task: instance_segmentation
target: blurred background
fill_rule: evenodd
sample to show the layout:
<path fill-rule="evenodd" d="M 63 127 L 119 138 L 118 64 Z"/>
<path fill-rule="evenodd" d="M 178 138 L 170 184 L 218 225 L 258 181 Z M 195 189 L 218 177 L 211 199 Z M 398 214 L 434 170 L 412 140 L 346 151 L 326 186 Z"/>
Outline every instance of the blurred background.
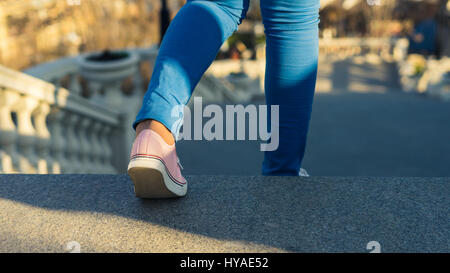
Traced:
<path fill-rule="evenodd" d="M 0 173 L 125 173 L 128 154 L 134 135 L 130 126 L 138 110 L 149 81 L 161 38 L 170 21 L 186 1 L 179 0 L 0 0 Z M 316 176 L 450 176 L 450 3 L 446 0 L 322 0 L 320 14 L 319 71 L 307 150 L 303 164 L 310 174 Z M 246 20 L 221 48 L 216 59 L 195 90 L 194 96 L 201 96 L 204 103 L 231 104 L 264 104 L 265 39 L 258 0 L 252 0 Z M 177 147 L 186 174 L 259 174 L 263 157 L 258 141 L 191 141 L 181 140 Z"/>

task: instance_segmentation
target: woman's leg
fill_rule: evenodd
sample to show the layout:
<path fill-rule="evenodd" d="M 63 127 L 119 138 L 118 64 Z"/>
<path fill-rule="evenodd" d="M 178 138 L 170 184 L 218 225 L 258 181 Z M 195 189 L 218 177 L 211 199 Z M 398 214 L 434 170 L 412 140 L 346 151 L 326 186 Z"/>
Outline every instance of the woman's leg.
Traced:
<path fill-rule="evenodd" d="M 137 133 L 145 127 L 150 127 L 151 122 L 140 123 L 146 120 L 154 120 L 171 130 L 173 135 L 177 137 L 180 127 L 173 129 L 175 122 L 181 117 L 173 117 L 171 112 L 176 105 L 186 105 L 196 85 L 217 54 L 219 49 L 223 43 L 237 28 L 243 18 L 248 8 L 248 0 L 218 0 L 214 1 L 200 0 L 188 0 L 187 4 L 182 7 L 170 25 L 163 39 L 155 65 L 149 86 L 144 98 L 142 107 L 133 125 L 134 129 L 138 129 Z M 160 130 L 162 125 L 154 129 Z"/>
<path fill-rule="evenodd" d="M 265 82 L 266 104 L 271 105 L 279 105 L 279 147 L 276 151 L 265 152 L 262 174 L 267 175 L 298 175 L 304 154 L 308 129 L 312 106 L 317 72 L 318 46 L 318 24 L 319 0 L 261 0 L 261 9 L 266 36 L 266 71 Z"/>

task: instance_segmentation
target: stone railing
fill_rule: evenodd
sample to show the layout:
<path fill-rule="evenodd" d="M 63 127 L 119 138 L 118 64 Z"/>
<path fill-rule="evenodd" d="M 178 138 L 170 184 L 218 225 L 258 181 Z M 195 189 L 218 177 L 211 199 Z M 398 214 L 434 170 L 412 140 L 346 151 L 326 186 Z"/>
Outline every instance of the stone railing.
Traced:
<path fill-rule="evenodd" d="M 131 125 L 139 109 L 157 56 L 158 47 L 145 48 L 123 49 L 128 57 L 119 61 L 101 63 L 89 62 L 86 54 L 68 57 L 31 67 L 22 73 L 2 68 L 0 78 L 1 97 L 0 106 L 0 123 L 1 172 L 39 173 L 96 172 L 125 172 L 134 134 Z M 205 103 L 226 101 L 237 103 L 243 103 L 261 95 L 263 89 L 265 61 L 262 53 L 257 60 L 229 60 L 215 61 L 197 86 L 194 95 L 203 97 Z M 322 39 L 319 44 L 323 54 L 332 56 L 334 52 L 343 52 L 348 55 L 371 53 L 376 54 L 383 54 L 392 50 L 390 41 L 381 39 Z M 114 138 L 109 140 L 107 136 L 113 132 Z M 111 158 L 112 146 L 115 156 Z"/>
<path fill-rule="evenodd" d="M 116 173 L 117 169 L 112 159 L 112 144 L 115 140 L 111 136 L 113 132 L 117 130 L 120 119 L 118 113 L 110 110 L 103 106 L 95 104 L 66 89 L 25 74 L 0 66 L 0 173 Z"/>
<path fill-rule="evenodd" d="M 158 48 L 154 46 L 149 48 L 143 48 L 125 49 L 131 54 L 136 57 L 137 61 L 134 65 L 134 72 L 128 71 L 129 76 L 122 79 L 118 74 L 110 75 L 110 79 L 115 78 L 119 79 L 113 81 L 101 79 L 94 73 L 80 71 L 80 60 L 83 56 L 79 56 L 63 58 L 50 62 L 37 65 L 24 71 L 25 73 L 62 87 L 98 103 L 121 108 L 118 104 L 122 102 L 128 112 L 131 107 L 130 103 L 139 104 L 142 96 L 146 90 L 157 54 Z M 256 94 L 260 94 L 263 88 L 265 61 L 260 59 L 255 61 L 249 60 L 242 61 L 236 60 L 220 60 L 213 63 L 197 86 L 194 96 L 202 96 L 204 102 L 212 102 L 225 101 L 242 102 L 250 100 Z M 243 72 L 249 77 L 242 77 L 229 74 Z M 136 98 L 134 102 L 129 101 L 132 96 Z M 137 113 L 129 113 L 130 117 Z"/>
<path fill-rule="evenodd" d="M 30 68 L 24 71 L 24 73 L 51 83 L 58 88 L 67 89 L 78 98 L 82 98 L 91 104 L 100 105 L 107 109 L 113 109 L 118 115 L 118 120 L 113 147 L 115 155 L 128 155 L 126 156 L 115 156 L 113 160 L 113 164 L 118 172 L 125 172 L 128 158 L 134 136 L 134 132 L 131 125 L 137 113 L 157 55 L 158 47 L 151 47 L 145 48 L 124 49 L 123 51 L 129 53 L 130 57 L 126 61 L 118 62 L 108 62 L 104 64 L 86 64 L 85 59 L 86 55 L 63 58 L 50 62 L 41 64 Z"/>
<path fill-rule="evenodd" d="M 372 54 L 383 56 L 390 56 L 392 53 L 393 45 L 393 41 L 389 39 L 385 38 L 330 38 L 328 39 L 324 38 L 319 40 L 319 45 L 320 57 L 344 58 L 357 55 Z"/>
<path fill-rule="evenodd" d="M 90 81 L 80 77 L 79 61 L 82 55 L 77 56 L 62 58 L 49 62 L 37 65 L 25 70 L 23 72 L 32 76 L 54 84 L 57 86 L 62 86 L 68 89 L 72 92 L 88 97 L 97 97 L 102 90 L 102 85 L 95 81 Z M 145 89 L 146 83 L 143 82 L 149 78 L 144 79 L 143 75 L 149 76 L 153 66 L 154 61 L 157 55 L 158 50 L 156 46 L 148 48 L 142 48 L 126 49 L 126 51 L 135 55 L 138 59 L 136 65 L 136 72 L 133 76 L 133 85 L 139 90 Z M 119 86 L 122 82 L 116 82 Z"/>
<path fill-rule="evenodd" d="M 4 68 L 0 71 L 1 100 L 0 105 L 0 137 L 1 163 L 0 172 L 9 173 L 19 172 L 24 173 L 102 173 L 125 172 L 131 147 L 135 133 L 131 126 L 141 105 L 143 96 L 149 81 L 158 50 L 157 46 L 148 48 L 122 49 L 120 54 L 125 53 L 126 57 L 117 61 L 95 62 L 89 61 L 88 56 L 107 54 L 89 54 L 63 58 L 29 68 L 22 73 Z M 248 100 L 248 86 L 258 82 L 253 78 L 238 74 L 228 79 L 220 79 L 212 73 L 206 73 L 198 85 L 194 95 L 204 97 L 206 101 L 233 101 L 240 102 Z"/>

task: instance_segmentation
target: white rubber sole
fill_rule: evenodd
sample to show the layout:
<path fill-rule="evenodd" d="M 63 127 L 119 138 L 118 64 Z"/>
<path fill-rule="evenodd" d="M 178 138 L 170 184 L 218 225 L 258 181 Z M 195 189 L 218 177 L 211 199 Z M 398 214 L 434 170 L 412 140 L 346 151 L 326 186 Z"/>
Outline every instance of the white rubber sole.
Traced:
<path fill-rule="evenodd" d="M 173 198 L 185 196 L 187 192 L 187 182 L 183 184 L 177 183 L 170 177 L 166 168 L 161 160 L 154 158 L 138 157 L 131 160 L 128 166 L 128 173 L 134 184 L 134 188 L 136 196 L 142 198 Z"/>

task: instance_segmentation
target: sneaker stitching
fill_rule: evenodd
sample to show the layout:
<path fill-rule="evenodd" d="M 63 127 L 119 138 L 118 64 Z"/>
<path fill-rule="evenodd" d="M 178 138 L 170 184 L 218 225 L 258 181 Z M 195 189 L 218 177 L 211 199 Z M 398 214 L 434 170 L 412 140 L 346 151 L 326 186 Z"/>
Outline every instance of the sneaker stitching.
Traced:
<path fill-rule="evenodd" d="M 147 158 L 147 157 L 156 159 L 162 162 L 163 163 L 165 170 L 173 182 L 177 184 L 178 185 L 183 186 L 187 183 L 185 182 L 179 181 L 175 178 L 172 175 L 168 169 L 164 161 L 161 157 L 155 155 L 143 154 L 136 154 L 131 157 L 131 160 L 141 157 Z"/>

